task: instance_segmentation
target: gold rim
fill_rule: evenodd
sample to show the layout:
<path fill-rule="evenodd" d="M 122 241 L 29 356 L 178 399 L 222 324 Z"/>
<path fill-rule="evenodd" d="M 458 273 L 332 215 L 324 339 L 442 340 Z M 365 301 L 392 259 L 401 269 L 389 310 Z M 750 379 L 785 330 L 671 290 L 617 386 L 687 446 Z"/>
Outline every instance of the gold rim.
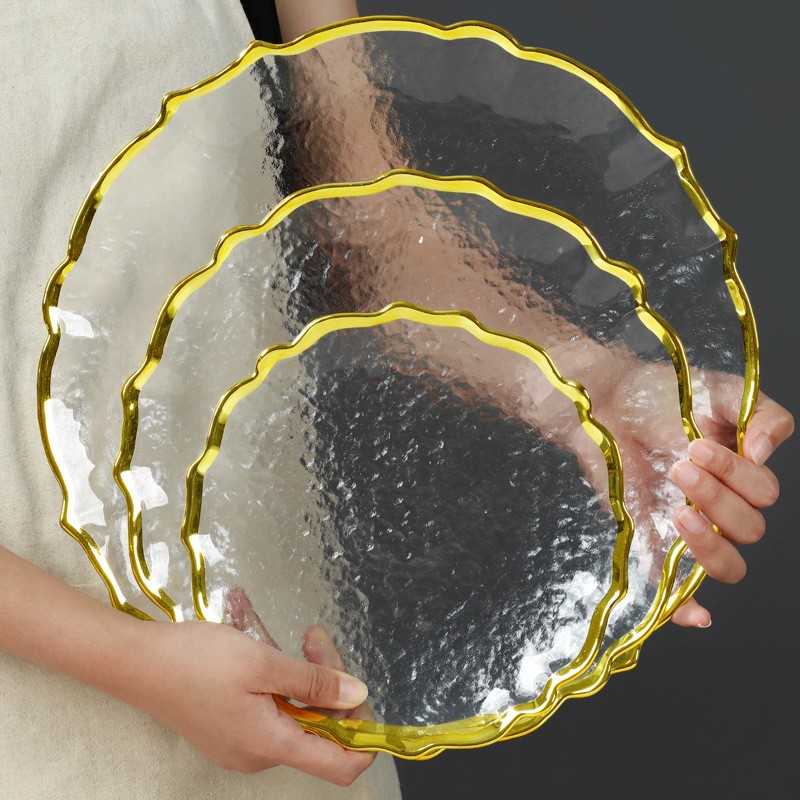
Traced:
<path fill-rule="evenodd" d="M 201 516 L 204 477 L 220 451 L 227 421 L 238 403 L 262 385 L 275 365 L 287 359 L 297 357 L 331 332 L 373 327 L 399 320 L 406 320 L 438 327 L 455 327 L 466 331 L 483 343 L 519 354 L 535 364 L 551 384 L 573 403 L 584 431 L 604 453 L 608 475 L 610 504 L 617 523 L 617 535 L 612 559 L 610 587 L 594 610 L 584 642 L 577 656 L 550 678 L 537 699 L 499 714 L 486 714 L 442 724 L 423 727 L 392 725 L 366 720 L 337 720 L 283 702 L 280 706 L 310 729 L 349 747 L 368 747 L 407 757 L 452 746 L 482 746 L 506 737 L 506 732 L 522 719 L 536 726 L 538 717 L 552 713 L 549 709 L 562 692 L 562 686 L 580 677 L 592 663 L 597 655 L 611 610 L 627 591 L 627 565 L 634 524 L 625 507 L 622 465 L 617 445 L 610 433 L 593 417 L 590 398 L 583 386 L 562 376 L 545 350 L 526 339 L 487 328 L 467 311 L 433 311 L 410 303 L 396 302 L 377 312 L 332 314 L 313 319 L 291 343 L 271 346 L 259 356 L 254 372 L 223 395 L 214 414 L 203 451 L 187 471 L 187 501 L 181 536 L 192 562 L 192 593 L 197 617 L 206 621 L 209 609 L 205 562 L 197 541 Z"/>
<path fill-rule="evenodd" d="M 578 241 L 598 268 L 615 276 L 629 286 L 638 318 L 660 341 L 670 355 L 677 378 L 682 421 L 689 440 L 699 438 L 700 434 L 692 415 L 690 382 L 685 353 L 677 336 L 668 324 L 650 308 L 647 301 L 645 284 L 640 274 L 628 265 L 608 259 L 590 232 L 578 221 L 555 209 L 507 195 L 483 179 L 460 177 L 439 177 L 411 170 L 394 170 L 370 181 L 348 184 L 330 184 L 299 190 L 278 203 L 259 224 L 231 229 L 219 239 L 210 262 L 178 283 L 167 296 L 156 320 L 143 363 L 127 380 L 122 391 L 123 422 L 120 448 L 113 469 L 115 479 L 126 499 L 128 511 L 129 548 L 132 570 L 143 592 L 171 618 L 175 619 L 175 600 L 154 581 L 146 559 L 142 531 L 141 512 L 123 477 L 130 468 L 134 456 L 139 419 L 139 397 L 143 388 L 158 368 L 173 321 L 188 298 L 214 276 L 223 262 L 238 244 L 269 231 L 300 207 L 318 200 L 372 195 L 401 186 L 447 193 L 460 193 L 481 196 L 506 211 L 555 225 Z"/>
<path fill-rule="evenodd" d="M 226 83 L 266 54 L 289 55 L 303 52 L 326 42 L 358 33 L 386 31 L 411 31 L 447 40 L 478 38 L 494 43 L 518 58 L 546 63 L 567 71 L 589 83 L 615 104 L 645 138 L 674 161 L 682 185 L 700 214 L 722 245 L 724 277 L 741 325 L 745 354 L 745 382 L 737 429 L 737 439 L 740 452 L 746 426 L 753 413 L 759 386 L 758 339 L 750 302 L 735 266 L 737 241 L 735 233 L 715 212 L 693 175 L 684 146 L 656 133 L 627 98 L 600 75 L 569 58 L 547 50 L 522 46 L 506 31 L 486 23 L 466 22 L 445 26 L 409 17 L 367 17 L 352 21 L 341 22 L 310 32 L 291 43 L 280 45 L 254 42 L 231 64 L 216 74 L 192 87 L 167 94 L 163 99 L 160 114 L 155 123 L 120 151 L 96 180 L 76 217 L 71 230 L 66 257 L 53 274 L 46 288 L 43 303 L 43 314 L 48 333 L 40 361 L 37 381 L 39 422 L 44 448 L 62 492 L 61 524 L 81 545 L 106 585 L 112 605 L 136 616 L 148 618 L 146 614 L 128 603 L 98 545 L 88 533 L 71 525 L 68 519 L 69 498 L 67 488 L 48 436 L 47 405 L 50 398 L 50 377 L 60 338 L 58 324 L 50 316 L 50 307 L 57 305 L 61 287 L 80 255 L 93 217 L 105 193 L 126 165 L 158 135 L 181 104 L 187 100 L 207 93 Z M 676 608 L 692 595 L 705 575 L 697 565 L 682 586 L 670 595 L 667 587 L 664 605 L 642 638 L 669 618 Z M 609 674 L 635 666 L 636 652 L 629 647 L 609 660 Z M 684 420 L 691 419 L 691 389 L 688 381 L 681 385 Z M 679 541 L 669 553 L 669 562 L 675 571 L 685 546 Z M 664 572 L 659 591 L 675 579 Z M 684 403 L 688 403 L 689 417 L 685 414 Z"/>

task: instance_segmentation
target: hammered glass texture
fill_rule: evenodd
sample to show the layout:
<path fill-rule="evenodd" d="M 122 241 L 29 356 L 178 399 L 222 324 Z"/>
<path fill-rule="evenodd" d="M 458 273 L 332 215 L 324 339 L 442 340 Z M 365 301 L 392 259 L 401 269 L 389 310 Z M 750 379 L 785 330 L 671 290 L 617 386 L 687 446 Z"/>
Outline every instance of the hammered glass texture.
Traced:
<path fill-rule="evenodd" d="M 603 457 L 581 426 L 574 403 L 550 385 L 529 358 L 483 344 L 464 330 L 396 322 L 368 329 L 330 333 L 300 356 L 278 363 L 257 389 L 238 403 L 227 420 L 220 450 L 204 479 L 198 541 L 206 562 L 210 618 L 224 619 L 231 589 L 240 608 L 245 594 L 261 622 L 247 613 L 252 636 L 270 635 L 288 654 L 302 658 L 302 636 L 310 625 L 323 625 L 330 634 L 347 670 L 368 683 L 372 708 L 378 721 L 422 727 L 495 712 L 535 699 L 552 673 L 575 659 L 586 637 L 591 614 L 609 587 L 617 524 L 609 508 L 608 483 L 588 484 L 567 441 L 580 436 Z M 538 396 L 549 413 L 539 415 Z"/>
<path fill-rule="evenodd" d="M 79 260 L 66 277 L 56 307 L 49 310 L 60 328 L 60 340 L 51 375 L 50 422 L 46 430 L 69 490 L 68 520 L 77 528 L 87 531 L 104 552 L 125 596 L 139 608 L 159 615 L 138 587 L 129 564 L 125 501 L 112 476 L 112 467 L 119 448 L 121 418 L 120 387 L 142 360 L 156 314 L 169 288 L 207 259 L 219 235 L 245 217 L 264 215 L 279 198 L 275 182 L 276 168 L 265 156 L 268 141 L 275 135 L 274 111 L 260 101 L 258 87 L 248 80 L 232 83 L 225 96 L 211 94 L 202 105 L 189 104 L 177 115 L 169 129 L 151 143 L 144 156 L 120 174 L 97 209 Z M 160 496 L 146 472 L 136 476 L 146 500 L 157 503 Z M 227 117 L 232 104 L 238 109 L 234 120 Z"/>
<path fill-rule="evenodd" d="M 107 548 L 112 567 L 137 605 L 146 605 L 127 567 L 123 501 L 111 477 L 110 463 L 118 447 L 119 385 L 138 366 L 159 303 L 172 283 L 207 261 L 216 238 L 233 225 L 258 222 L 278 200 L 296 189 L 322 182 L 370 179 L 390 168 L 411 167 L 439 174 L 477 174 L 507 192 L 549 204 L 575 215 L 593 231 L 609 255 L 637 266 L 648 281 L 650 304 L 675 327 L 688 352 L 701 431 L 712 414 L 711 402 L 738 406 L 744 363 L 740 326 L 723 279 L 721 245 L 689 198 L 669 157 L 654 146 L 610 99 L 577 74 L 556 65 L 524 60 L 479 37 L 448 41 L 418 32 L 374 32 L 348 36 L 297 55 L 270 54 L 218 89 L 184 103 L 160 133 L 125 168 L 100 202 L 79 261 L 67 276 L 56 313 L 63 332 L 53 371 L 52 412 L 47 428 L 71 494 L 72 519 Z M 135 476 L 154 505 L 163 501 L 147 472 Z M 612 334 L 602 323 L 589 334 L 600 342 Z M 165 558 L 164 550 L 150 554 L 155 563 Z"/>
<path fill-rule="evenodd" d="M 173 600 L 189 597 L 190 563 L 178 537 L 186 494 L 184 470 L 202 451 L 210 419 L 222 393 L 249 373 L 263 346 L 291 340 L 309 322 L 323 313 L 376 311 L 396 299 L 431 308 L 471 311 L 484 325 L 529 339 L 548 350 L 562 374 L 586 386 L 596 415 L 617 441 L 625 470 L 625 501 L 636 527 L 630 558 L 626 616 L 615 625 L 636 624 L 651 605 L 666 553 L 677 538 L 670 512 L 685 500 L 667 476 L 668 466 L 686 451 L 687 438 L 682 425 L 675 369 L 660 340 L 645 327 L 636 312 L 630 288 L 619 278 L 602 270 L 579 241 L 553 223 L 510 212 L 482 196 L 397 186 L 370 196 L 309 201 L 267 232 L 240 242 L 212 277 L 188 297 L 175 318 L 160 361 L 139 395 L 139 423 L 131 470 L 153 475 L 165 502 L 141 511 L 143 541 L 149 553 L 165 554 L 150 566 Z M 584 436 L 562 438 L 563 446 L 575 454 L 586 477 L 599 492 L 606 479 L 606 467 L 597 448 Z M 561 424 L 546 402 L 531 391 L 525 396 L 539 419 Z M 485 437 L 501 441 L 506 423 L 481 417 Z M 459 419 L 442 410 L 438 418 L 449 436 L 459 437 Z M 462 454 L 452 450 L 441 456 L 442 466 L 458 472 Z M 441 514 L 459 503 L 456 495 L 441 493 Z"/>
<path fill-rule="evenodd" d="M 581 77 L 558 66 L 522 59 L 479 37 L 448 42 L 416 32 L 383 32 L 351 36 L 294 56 L 267 55 L 237 80 L 259 80 L 264 102 L 277 108 L 281 135 L 278 152 L 285 168 L 282 187 L 285 192 L 310 184 L 368 179 L 384 169 L 406 167 L 442 175 L 479 175 L 509 194 L 545 203 L 575 216 L 596 235 L 609 256 L 634 265 L 645 275 L 652 305 L 676 328 L 693 366 L 743 375 L 744 365 L 740 326 L 723 278 L 722 246 L 689 197 L 671 159 L 644 136 L 614 102 Z"/>

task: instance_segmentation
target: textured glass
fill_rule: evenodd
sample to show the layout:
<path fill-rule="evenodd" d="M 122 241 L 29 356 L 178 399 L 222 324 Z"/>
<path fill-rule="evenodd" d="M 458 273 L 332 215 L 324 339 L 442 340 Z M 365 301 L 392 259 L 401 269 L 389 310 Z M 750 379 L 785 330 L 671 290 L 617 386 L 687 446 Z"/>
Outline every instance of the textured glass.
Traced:
<path fill-rule="evenodd" d="M 71 439 L 57 447 L 82 463 L 79 481 L 84 486 L 89 463 L 94 465 L 86 512 L 74 502 L 74 523 L 111 548 L 116 573 L 124 575 L 119 495 L 111 483 L 107 460 L 115 445 L 116 388 L 135 366 L 160 298 L 180 276 L 203 263 L 216 238 L 235 224 L 256 223 L 279 197 L 311 183 L 368 179 L 390 168 L 408 166 L 441 174 L 479 174 L 509 193 L 547 203 L 577 216 L 593 231 L 611 256 L 634 264 L 646 277 L 652 304 L 678 331 L 694 370 L 695 395 L 722 395 L 729 406 L 741 393 L 744 359 L 740 326 L 724 279 L 721 241 L 694 205 L 672 161 L 595 82 L 558 57 L 523 58 L 475 35 L 451 42 L 420 31 L 363 32 L 358 24 L 340 29 L 342 38 L 310 49 L 268 53 L 225 84 L 182 105 L 164 128 L 118 176 L 98 208 L 84 245 L 80 267 L 66 279 L 59 302 L 62 343 L 52 381 L 53 415 L 70 422 Z M 89 394 L 79 387 L 102 383 Z M 125 587 L 138 600 L 136 586 Z"/>
<path fill-rule="evenodd" d="M 47 308 L 50 327 L 59 334 L 45 349 L 45 365 L 50 359 L 49 387 L 40 387 L 47 435 L 65 489 L 65 522 L 74 535 L 83 537 L 84 547 L 96 542 L 95 558 L 102 560 L 118 587 L 109 587 L 118 606 L 127 598 L 136 608 L 159 614 L 140 590 L 129 565 L 125 499 L 113 479 L 112 468 L 119 447 L 121 420 L 120 388 L 142 359 L 155 316 L 167 292 L 181 278 L 207 260 L 220 233 L 252 215 L 264 215 L 278 199 L 274 165 L 264 163 L 264 138 L 273 118 L 251 82 L 241 81 L 232 84 L 226 97 L 211 94 L 198 119 L 215 118 L 213 126 L 193 125 L 191 111 L 175 121 L 182 134 L 157 138 L 141 159 L 118 175 L 94 215 L 77 265 L 60 269 L 59 282 L 51 282 L 49 298 L 58 302 Z M 148 474 L 136 475 L 146 502 L 157 503 L 161 497 Z M 225 123 L 232 102 L 238 109 L 235 120 Z M 239 166 L 238 180 L 231 176 L 231 159 Z M 258 146 L 248 148 L 244 142 L 256 135 Z M 153 157 L 158 164 L 157 175 L 150 171 Z"/>
<path fill-rule="evenodd" d="M 757 347 L 751 311 L 734 266 L 735 235 L 713 212 L 692 177 L 683 148 L 653 133 L 624 98 L 600 78 L 557 54 L 521 48 L 500 31 L 474 23 L 445 30 L 417 20 L 361 20 L 316 33 L 281 48 L 253 45 L 233 67 L 198 87 L 169 97 L 156 124 L 115 159 L 92 190 L 74 225 L 68 257 L 47 288 L 44 313 L 50 331 L 40 369 L 39 402 L 48 454 L 64 490 L 63 525 L 79 540 L 107 584 L 114 603 L 132 613 L 190 614 L 184 553 L 176 547 L 183 435 L 194 444 L 206 401 L 204 377 L 170 387 L 170 377 L 194 362 L 178 354 L 155 372 L 139 410 L 120 404 L 121 385 L 141 366 L 154 320 L 169 288 L 207 262 L 218 238 L 235 225 L 255 225 L 293 191 L 325 182 L 369 181 L 390 169 L 410 168 L 443 175 L 468 174 L 487 178 L 505 192 L 557 207 L 586 223 L 610 256 L 635 265 L 647 279 L 649 304 L 680 334 L 690 364 L 695 414 L 700 430 L 733 446 L 745 427 L 757 386 Z M 523 320 L 505 294 L 581 339 L 563 338 L 554 354 L 599 380 L 591 352 L 614 354 L 605 385 L 591 389 L 600 405 L 629 404 L 630 431 L 618 432 L 626 423 L 624 405 L 606 417 L 616 426 L 621 448 L 649 454 L 642 463 L 628 455 L 628 499 L 639 525 L 631 556 L 632 592 L 614 612 L 604 650 L 627 657 L 611 640 L 636 625 L 644 637 L 647 602 L 662 614 L 664 596 L 653 597 L 666 544 L 676 536 L 664 512 L 673 505 L 663 471 L 684 445 L 673 432 L 675 378 L 653 336 L 640 329 L 642 307 L 625 315 L 600 268 L 550 286 L 547 275 L 518 273 L 493 252 L 531 253 L 505 229 L 501 214 L 493 221 L 477 212 L 464 263 L 474 282 L 469 302 L 456 302 L 468 279 L 442 300 L 438 264 L 403 297 L 380 294 L 405 284 L 369 286 L 375 271 L 403 263 L 403 254 L 381 249 L 385 264 L 370 264 L 370 250 L 378 246 L 349 221 L 347 200 L 341 223 L 349 239 L 315 250 L 299 240 L 295 272 L 275 273 L 238 298 L 253 306 L 287 304 L 260 322 L 232 306 L 230 323 L 252 323 L 254 335 L 288 340 L 314 313 L 412 297 L 447 308 L 459 305 L 477 310 L 488 324 L 517 332 Z M 166 348 L 193 335 L 195 351 L 224 336 L 199 329 L 171 334 Z M 143 414 L 138 449 L 166 441 L 163 453 L 137 450 L 139 461 L 128 463 L 138 411 Z M 228 345 L 232 368 L 244 354 L 238 329 Z M 411 225 L 423 222 L 431 209 L 405 209 Z M 126 399 L 145 386 L 149 371 L 126 386 Z M 650 480 L 651 495 L 633 494 L 629 482 Z M 153 538 L 145 527 L 161 518 L 169 528 Z M 468 225 L 445 199 L 440 213 Z M 684 390 L 684 428 L 691 434 L 693 423 Z M 308 282 L 314 269 L 328 262 L 331 272 Z M 691 559 L 683 557 L 678 585 L 688 576 Z M 186 325 L 200 325 L 197 311 L 187 308 Z M 185 399 L 185 418 L 174 415 L 179 395 Z M 697 584 L 695 569 L 680 596 Z M 643 420 L 663 416 L 647 433 Z M 179 594 L 174 605 L 161 586 Z M 157 403 L 166 403 L 159 429 Z M 148 571 L 135 577 L 130 562 Z M 593 691 L 606 679 L 598 672 Z"/>
<path fill-rule="evenodd" d="M 181 618 L 192 612 L 179 601 L 190 597 L 190 563 L 176 535 L 184 513 L 186 467 L 202 449 L 209 419 L 225 389 L 247 374 L 265 344 L 289 340 L 319 314 L 376 311 L 396 299 L 431 308 L 470 310 L 486 325 L 532 340 L 549 351 L 564 374 L 586 386 L 598 415 L 618 444 L 626 470 L 625 499 L 636 529 L 629 567 L 624 616 L 614 616 L 616 633 L 625 633 L 651 606 L 666 554 L 678 536 L 669 518 L 684 497 L 667 476 L 668 466 L 686 450 L 687 438 L 682 424 L 675 367 L 663 345 L 637 314 L 631 288 L 579 238 L 582 229 L 552 212 L 518 203 L 501 208 L 502 197 L 475 182 L 467 186 L 488 196 L 457 191 L 445 182 L 432 182 L 440 191 L 403 185 L 362 196 L 311 199 L 265 232 L 242 240 L 219 267 L 212 267 L 182 289 L 183 300 L 158 359 L 140 374 L 135 449 L 122 474 L 127 484 L 137 475 L 152 475 L 161 503 L 138 502 L 139 492 L 132 486 L 136 523 L 155 592 L 163 590 Z M 602 492 L 606 468 L 592 443 L 582 436 L 567 440 L 590 483 Z M 442 510 L 459 505 L 458 493 L 439 492 Z M 458 414 L 450 420 L 449 435 L 458 438 Z M 532 398 L 541 419 L 547 409 Z M 450 469 L 457 470 L 461 457 L 454 454 Z M 348 407 L 358 408 L 356 391 Z"/>
<path fill-rule="evenodd" d="M 392 724 L 428 726 L 503 710 L 535 699 L 551 675 L 579 655 L 598 601 L 608 592 L 618 525 L 610 511 L 608 477 L 589 486 L 569 442 L 580 437 L 605 465 L 602 452 L 582 428 L 573 402 L 551 386 L 529 359 L 480 343 L 469 332 L 395 322 L 373 329 L 330 332 L 310 349 L 273 367 L 261 385 L 229 411 L 219 451 L 204 477 L 199 525 L 186 531 L 205 560 L 207 595 L 205 618 L 223 620 L 232 590 L 239 606 L 243 592 L 265 629 L 284 651 L 302 658 L 302 635 L 310 625 L 322 625 L 330 634 L 348 669 L 368 682 L 375 719 Z M 263 637 L 261 626 L 248 632 Z"/>

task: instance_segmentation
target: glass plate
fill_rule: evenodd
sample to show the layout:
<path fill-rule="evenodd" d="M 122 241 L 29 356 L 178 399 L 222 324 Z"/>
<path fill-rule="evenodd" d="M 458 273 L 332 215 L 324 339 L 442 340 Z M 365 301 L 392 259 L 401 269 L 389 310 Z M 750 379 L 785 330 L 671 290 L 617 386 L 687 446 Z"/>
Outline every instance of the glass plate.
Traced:
<path fill-rule="evenodd" d="M 233 235 L 222 247 L 227 254 L 174 288 L 163 309 L 148 358 L 124 390 L 124 447 L 116 463 L 121 486 L 128 497 L 133 569 L 149 596 L 172 616 L 184 619 L 190 612 L 181 602 L 190 598 L 190 565 L 177 536 L 183 514 L 186 466 L 196 457 L 218 399 L 230 385 L 247 373 L 265 343 L 289 340 L 320 313 L 377 311 L 396 298 L 428 307 L 468 310 L 493 327 L 536 341 L 555 355 L 563 369 L 586 387 L 620 448 L 627 475 L 625 498 L 637 529 L 629 571 L 631 587 L 626 600 L 628 631 L 652 604 L 665 558 L 677 537 L 670 514 L 685 498 L 667 477 L 668 466 L 685 452 L 687 441 L 681 411 L 678 374 L 685 378 L 686 368 L 678 342 L 641 301 L 639 277 L 627 267 L 606 261 L 584 228 L 551 209 L 506 198 L 481 181 L 436 179 L 410 173 L 397 173 L 367 186 L 311 190 L 275 212 L 263 226 Z M 583 457 L 583 468 L 589 477 L 606 470 Z"/>
<path fill-rule="evenodd" d="M 398 302 L 375 314 L 319 316 L 288 345 L 272 346 L 259 357 L 256 370 L 225 393 L 215 413 L 204 448 L 187 474 L 188 498 L 183 537 L 195 565 L 195 596 L 200 617 L 215 621 L 245 616 L 248 632 L 302 658 L 305 631 L 321 625 L 329 634 L 347 669 L 369 683 L 372 719 L 316 718 L 318 727 L 348 745 L 375 746 L 408 756 L 461 739 L 476 744 L 497 740 L 513 720 L 545 715 L 564 684 L 590 666 L 611 607 L 624 590 L 624 568 L 632 529 L 621 500 L 619 455 L 608 432 L 594 420 L 585 390 L 560 376 L 540 347 L 488 330 L 464 312 L 434 312 Z M 603 472 L 589 485 L 574 451 L 589 452 Z"/>
<path fill-rule="evenodd" d="M 125 444 L 117 463 L 121 484 L 128 494 L 135 569 L 150 596 L 172 616 L 187 617 L 180 599 L 189 597 L 189 565 L 177 538 L 185 499 L 184 469 L 202 448 L 208 420 L 225 389 L 247 373 L 264 343 L 290 339 L 319 314 L 376 311 L 395 297 L 421 305 L 466 309 L 493 325 L 547 347 L 565 371 L 596 395 L 595 408 L 608 415 L 607 428 L 617 439 L 626 472 L 625 499 L 637 528 L 627 567 L 630 582 L 625 615 L 615 624 L 621 636 L 652 606 L 665 558 L 678 536 L 669 517 L 684 498 L 667 477 L 667 468 L 687 447 L 677 374 L 686 381 L 686 360 L 674 335 L 646 306 L 640 276 L 629 267 L 606 260 L 589 234 L 576 222 L 551 209 L 506 197 L 484 182 L 398 172 L 366 185 L 309 190 L 280 206 L 263 225 L 232 234 L 223 241 L 216 259 L 175 287 L 163 307 L 146 361 L 124 388 Z M 272 583 L 252 577 L 255 564 L 267 561 L 271 546 L 241 545 L 243 531 L 265 529 L 253 520 L 221 535 L 230 547 L 248 553 L 248 578 L 241 577 L 241 555 L 228 556 L 225 547 L 214 546 L 213 560 L 225 560 L 214 587 L 213 619 L 221 619 L 222 598 L 235 588 Z M 596 492 L 603 493 L 606 468 L 582 436 L 564 439 Z M 442 516 L 458 530 L 468 527 L 476 512 L 462 503 L 457 488 L 437 491 Z M 302 510 L 319 502 L 319 482 L 296 480 L 278 493 L 282 500 Z M 381 523 L 402 528 L 392 514 L 415 503 L 416 484 L 406 480 L 404 492 L 392 485 Z M 230 482 L 216 492 L 219 507 L 245 508 L 243 494 L 266 481 L 258 476 L 235 491 Z M 360 389 L 339 405 L 365 420 L 378 415 L 375 399 Z M 435 443 L 460 439 L 458 413 L 440 415 Z M 482 477 L 480 497 L 505 496 L 491 469 Z M 144 474 L 163 500 L 148 506 L 137 485 Z M 450 451 L 439 460 L 457 473 L 465 456 Z M 199 615 L 207 617 L 208 597 L 194 586 Z M 295 533 L 303 526 L 284 520 L 268 528 Z M 529 392 L 540 422 L 547 406 Z M 495 696 L 513 696 L 514 687 L 495 685 Z M 329 393 L 319 388 L 307 395 L 312 404 Z M 266 619 L 270 602 L 256 602 L 256 612 Z M 373 519 L 364 509 L 351 511 L 354 519 Z M 378 689 L 388 676 L 368 675 Z M 493 423 L 488 418 L 482 423 L 490 440 Z M 294 466 L 314 458 L 295 454 Z M 415 453 L 420 443 L 413 437 L 407 445 Z M 602 656 L 612 658 L 609 637 Z M 344 556 L 344 568 L 359 571 Z M 386 479 L 375 484 L 386 495 Z M 155 564 L 144 553 L 160 553 Z M 359 446 L 343 463 L 357 459 Z M 547 658 L 558 664 L 555 650 Z M 433 561 L 430 576 L 440 567 Z"/>
<path fill-rule="evenodd" d="M 153 317 L 170 286 L 204 262 L 217 237 L 237 223 L 258 221 L 292 190 L 322 181 L 370 178 L 390 167 L 410 166 L 443 173 L 476 173 L 491 179 L 504 190 L 558 206 L 587 222 L 612 256 L 637 265 L 647 278 L 652 306 L 671 321 L 686 344 L 702 430 L 713 402 L 738 418 L 739 439 L 755 402 L 758 374 L 755 329 L 747 298 L 734 267 L 736 236 L 716 215 L 692 176 L 683 147 L 653 133 L 627 99 L 596 74 L 558 54 L 519 46 L 505 33 L 485 24 L 467 23 L 446 28 L 414 19 L 368 18 L 316 31 L 292 44 L 279 47 L 255 43 L 230 67 L 196 87 L 169 95 L 155 124 L 117 155 L 93 187 L 75 222 L 66 259 L 53 277 L 45 295 L 45 318 L 49 331 L 40 369 L 39 406 L 45 446 L 66 498 L 61 522 L 81 543 L 106 582 L 114 604 L 140 616 L 148 605 L 129 568 L 124 499 L 112 480 L 111 463 L 118 446 L 119 386 L 141 361 Z M 702 574 L 697 570 L 666 603 L 677 555 L 673 552 L 659 588 L 658 610 L 645 624 L 649 631 L 694 590 Z"/>

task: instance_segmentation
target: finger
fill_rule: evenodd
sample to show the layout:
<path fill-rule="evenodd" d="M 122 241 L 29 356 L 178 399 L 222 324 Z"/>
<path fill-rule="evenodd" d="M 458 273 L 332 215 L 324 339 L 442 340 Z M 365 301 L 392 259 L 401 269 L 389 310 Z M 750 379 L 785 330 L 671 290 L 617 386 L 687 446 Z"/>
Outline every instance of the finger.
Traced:
<path fill-rule="evenodd" d="M 302 647 L 304 655 L 310 662 L 343 672 L 346 668 L 330 636 L 325 628 L 319 625 L 315 625 L 308 628 L 304 635 Z"/>
<path fill-rule="evenodd" d="M 733 545 L 717 533 L 709 522 L 691 506 L 683 506 L 675 512 L 673 519 L 682 538 L 686 543 L 696 560 L 709 576 L 724 583 L 734 584 L 741 580 L 746 575 L 746 563 Z"/>
<path fill-rule="evenodd" d="M 707 628 L 711 626 L 711 616 L 707 609 L 701 606 L 694 598 L 690 598 L 673 613 L 671 621 L 680 626 L 685 627 Z"/>
<path fill-rule="evenodd" d="M 687 460 L 680 460 L 672 467 L 671 476 L 687 497 L 711 522 L 719 527 L 726 537 L 743 544 L 754 543 L 762 537 L 765 531 L 765 523 L 763 515 L 737 494 L 708 472 Z"/>
<path fill-rule="evenodd" d="M 757 465 L 762 465 L 769 458 L 776 448 L 792 435 L 795 426 L 792 414 L 766 395 L 761 394 L 746 432 L 743 445 L 743 449 L 746 456 Z"/>
<path fill-rule="evenodd" d="M 368 692 L 366 685 L 356 678 L 340 671 L 304 661 L 293 659 L 278 651 L 264 649 L 265 660 L 261 683 L 261 690 L 295 699 L 313 706 L 335 709 L 353 708 L 361 704 L 366 699 Z"/>
<path fill-rule="evenodd" d="M 371 764 L 375 757 L 374 753 L 347 750 L 333 742 L 304 731 L 301 726 L 283 713 L 276 730 L 281 742 L 275 754 L 281 763 L 313 776 L 341 786 L 349 786 Z"/>
<path fill-rule="evenodd" d="M 310 662 L 341 671 L 346 670 L 340 655 L 327 631 L 323 626 L 316 625 L 308 628 L 303 639 L 303 653 Z M 366 703 L 362 704 L 346 712 L 342 716 L 352 719 L 358 719 L 375 720 L 374 714 L 371 709 Z M 321 713 L 326 713 L 326 709 L 316 708 Z"/>
<path fill-rule="evenodd" d="M 770 506 L 778 499 L 779 485 L 776 476 L 766 467 L 757 465 L 751 461 L 738 455 L 724 446 L 710 440 L 698 439 L 689 444 L 688 452 L 691 461 L 713 475 L 755 508 L 765 508 Z"/>
<path fill-rule="evenodd" d="M 280 649 L 276 642 L 271 636 L 255 611 L 247 594 L 241 587 L 233 587 L 228 593 L 225 599 L 225 613 L 231 625 L 241 631 L 251 635 L 258 640 L 275 648 Z"/>

